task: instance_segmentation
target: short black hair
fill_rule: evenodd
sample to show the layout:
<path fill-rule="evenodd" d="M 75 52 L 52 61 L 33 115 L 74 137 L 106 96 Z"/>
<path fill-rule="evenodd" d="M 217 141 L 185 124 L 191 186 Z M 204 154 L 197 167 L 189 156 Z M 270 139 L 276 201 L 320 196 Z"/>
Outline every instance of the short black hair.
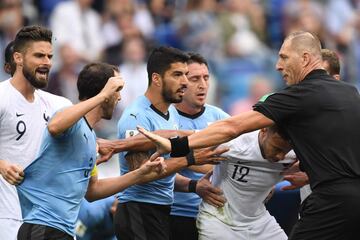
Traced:
<path fill-rule="evenodd" d="M 282 128 L 278 127 L 278 125 L 273 125 L 269 127 L 268 126 L 268 131 L 271 133 L 276 133 L 282 138 L 286 141 L 290 143 L 291 143 L 290 139 L 288 135 Z"/>
<path fill-rule="evenodd" d="M 119 72 L 118 67 L 105 63 L 97 62 L 99 63 L 89 63 L 83 68 L 79 74 L 77 82 L 77 86 L 79 94 L 79 100 L 82 101 L 90 98 L 95 96 L 103 89 L 107 82 L 109 78 L 114 77 L 114 72 Z"/>
<path fill-rule="evenodd" d="M 170 69 L 170 65 L 173 63 L 179 62 L 186 63 L 189 59 L 189 55 L 184 52 L 176 48 L 170 47 L 160 46 L 162 47 L 155 48 L 151 53 L 148 59 L 147 66 L 149 85 L 150 86 L 152 82 L 152 75 L 153 73 L 157 73 L 162 76 L 163 76 L 165 72 L 169 69 Z"/>
<path fill-rule="evenodd" d="M 198 53 L 190 52 L 186 53 L 189 55 L 189 60 L 186 62 L 189 64 L 196 63 L 201 64 L 205 64 L 208 68 L 208 63 L 204 57 Z"/>
<path fill-rule="evenodd" d="M 51 43 L 52 43 L 52 31 L 44 27 L 40 26 L 26 26 L 22 28 L 21 28 L 19 32 L 16 35 L 14 42 L 14 52 L 19 52 L 23 53 L 26 49 L 27 48 L 29 43 L 41 41 L 45 41 Z"/>
<path fill-rule="evenodd" d="M 16 65 L 13 57 L 14 49 L 14 41 L 10 41 L 12 42 L 9 42 L 5 49 L 4 54 L 4 68 L 5 72 L 11 75 L 12 77 L 14 74 L 16 69 Z"/>

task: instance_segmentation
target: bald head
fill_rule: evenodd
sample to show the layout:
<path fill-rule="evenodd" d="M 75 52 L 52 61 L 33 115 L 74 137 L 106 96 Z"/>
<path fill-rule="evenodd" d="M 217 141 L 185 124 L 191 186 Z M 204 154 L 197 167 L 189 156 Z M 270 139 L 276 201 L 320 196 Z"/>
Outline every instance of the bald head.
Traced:
<path fill-rule="evenodd" d="M 286 37 L 285 41 L 290 41 L 291 46 L 294 51 L 298 52 L 298 54 L 302 54 L 306 52 L 314 56 L 314 57 L 321 58 L 321 45 L 320 41 L 317 37 L 310 33 L 309 32 L 299 31 L 300 32 L 295 32 L 291 33 L 288 37 Z"/>
<path fill-rule="evenodd" d="M 303 80 L 310 72 L 316 69 L 323 69 L 322 63 L 321 52 L 321 45 L 319 39 L 310 33 L 306 32 L 293 32 L 285 39 L 279 52 L 279 59 L 276 65 L 277 70 L 281 72 L 285 81 L 287 85 L 291 85 L 296 84 Z"/>

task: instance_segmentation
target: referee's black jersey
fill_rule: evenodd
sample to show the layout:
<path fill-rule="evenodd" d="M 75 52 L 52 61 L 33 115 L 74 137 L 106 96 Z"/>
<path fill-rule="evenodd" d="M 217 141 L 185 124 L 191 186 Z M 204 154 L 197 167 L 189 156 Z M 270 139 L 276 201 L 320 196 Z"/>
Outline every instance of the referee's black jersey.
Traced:
<path fill-rule="evenodd" d="M 259 102 L 254 106 L 254 110 L 263 114 L 274 121 L 284 132 L 290 139 L 301 165 L 301 167 L 308 175 L 310 179 L 310 184 L 313 189 L 320 184 L 329 181 L 340 180 L 352 178 L 360 179 L 360 97 L 356 88 L 348 84 L 341 81 L 337 81 L 330 76 L 323 70 L 318 69 L 309 73 L 304 80 L 297 84 L 287 87 L 283 90 L 277 93 L 269 95 L 265 100 Z"/>

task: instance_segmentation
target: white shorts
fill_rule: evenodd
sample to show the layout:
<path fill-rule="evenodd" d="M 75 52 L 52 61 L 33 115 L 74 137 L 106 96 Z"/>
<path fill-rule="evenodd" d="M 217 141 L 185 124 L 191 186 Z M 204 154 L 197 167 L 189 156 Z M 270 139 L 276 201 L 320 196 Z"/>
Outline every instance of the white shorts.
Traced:
<path fill-rule="evenodd" d="M 18 231 L 23 222 L 18 220 L 12 219 L 0 219 L 0 239 L 12 240 L 16 240 Z"/>
<path fill-rule="evenodd" d="M 199 240 L 219 240 L 217 239 L 232 240 L 234 239 L 239 240 L 287 240 L 288 238 L 283 230 L 276 221 L 273 216 L 266 217 L 259 225 L 258 221 L 256 224 L 250 225 L 247 227 L 233 227 L 226 224 L 214 216 L 206 213 L 199 213 L 197 220 L 197 226 L 199 234 Z"/>

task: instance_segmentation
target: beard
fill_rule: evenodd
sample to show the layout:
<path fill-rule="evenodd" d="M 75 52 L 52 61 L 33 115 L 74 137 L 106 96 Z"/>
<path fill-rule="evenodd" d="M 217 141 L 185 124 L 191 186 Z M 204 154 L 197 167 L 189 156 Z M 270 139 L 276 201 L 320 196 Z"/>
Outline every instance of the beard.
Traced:
<path fill-rule="evenodd" d="M 43 80 L 36 77 L 36 70 L 35 68 L 35 72 L 32 72 L 24 63 L 23 69 L 22 71 L 24 76 L 30 83 L 34 88 L 39 89 L 46 87 L 48 82 L 48 73 L 46 76 Z"/>
<path fill-rule="evenodd" d="M 163 88 L 162 91 L 162 95 L 165 101 L 169 103 L 179 103 L 181 102 L 183 98 L 182 96 L 176 97 L 174 93 L 172 93 L 171 89 L 166 86 L 168 85 L 164 82 Z"/>
<path fill-rule="evenodd" d="M 112 117 L 116 106 L 116 103 L 109 103 L 111 102 L 105 103 L 105 102 L 101 104 L 102 112 L 102 119 L 111 120 Z M 112 99 L 109 101 L 113 101 Z"/>

